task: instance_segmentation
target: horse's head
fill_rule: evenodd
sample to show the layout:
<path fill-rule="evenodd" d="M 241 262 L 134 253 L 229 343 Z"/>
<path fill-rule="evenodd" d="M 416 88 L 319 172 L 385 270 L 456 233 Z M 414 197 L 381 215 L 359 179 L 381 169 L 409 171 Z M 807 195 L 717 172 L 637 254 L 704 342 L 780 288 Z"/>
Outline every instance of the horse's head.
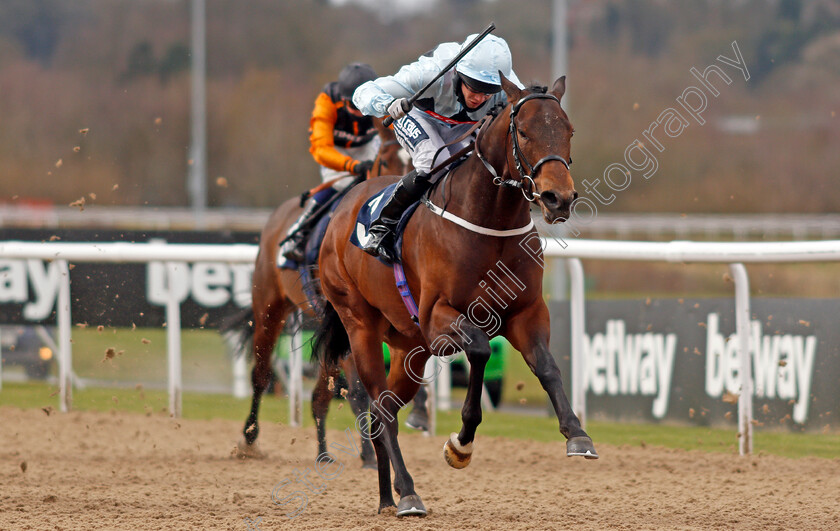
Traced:
<path fill-rule="evenodd" d="M 507 146 L 507 167 L 512 179 L 521 180 L 526 198 L 539 203 L 544 219 L 549 223 L 563 222 L 569 218 L 571 204 L 578 197 L 570 171 L 570 142 L 574 130 L 560 103 L 565 90 L 565 75 L 556 80 L 550 91 L 534 89 L 521 90 L 502 75 L 501 82 L 510 104 L 510 119 Z"/>
<path fill-rule="evenodd" d="M 379 135 L 381 142 L 379 150 L 373 166 L 370 171 L 369 176 L 372 177 L 383 175 L 402 175 L 407 173 L 407 166 L 408 156 L 397 141 L 396 136 L 393 130 L 383 124 L 381 119 L 375 117 L 373 121 Z"/>

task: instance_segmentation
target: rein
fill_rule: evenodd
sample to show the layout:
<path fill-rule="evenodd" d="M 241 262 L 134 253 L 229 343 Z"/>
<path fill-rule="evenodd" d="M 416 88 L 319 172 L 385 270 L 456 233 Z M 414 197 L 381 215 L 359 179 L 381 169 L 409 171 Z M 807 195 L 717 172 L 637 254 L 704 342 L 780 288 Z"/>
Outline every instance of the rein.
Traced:
<path fill-rule="evenodd" d="M 512 140 L 512 153 L 516 169 L 522 179 L 503 179 L 482 154 L 480 148 L 480 141 L 483 136 L 486 127 L 492 120 L 485 122 L 479 130 L 475 143 L 475 151 L 478 158 L 493 177 L 493 184 L 502 187 L 508 187 L 519 188 L 527 201 L 533 202 L 540 197 L 534 180 L 539 169 L 544 163 L 555 160 L 561 162 L 566 168 L 570 170 L 570 162 L 566 161 L 562 156 L 550 154 L 542 158 L 532 167 L 519 146 L 519 133 L 515 122 L 515 118 L 522 106 L 528 101 L 538 99 L 546 99 L 555 100 L 560 106 L 560 100 L 551 94 L 539 93 L 532 93 L 519 100 L 516 104 L 511 107 L 509 133 Z M 528 168 L 529 173 L 524 172 L 523 163 Z"/>
<path fill-rule="evenodd" d="M 472 223 L 449 212 L 433 203 L 427 193 L 421 199 L 424 205 L 433 213 L 449 221 L 478 234 L 496 237 L 506 237 L 524 234 L 534 229 L 534 223 L 531 219 L 526 226 L 514 229 L 502 230 L 486 228 Z M 437 172 L 475 149 L 477 152 L 477 140 L 471 142 L 460 150 L 430 170 L 430 174 Z M 446 147 L 460 142 L 478 130 L 477 136 L 496 115 L 487 115 L 477 122 L 467 131 L 457 139 L 441 148 L 438 153 Z"/>

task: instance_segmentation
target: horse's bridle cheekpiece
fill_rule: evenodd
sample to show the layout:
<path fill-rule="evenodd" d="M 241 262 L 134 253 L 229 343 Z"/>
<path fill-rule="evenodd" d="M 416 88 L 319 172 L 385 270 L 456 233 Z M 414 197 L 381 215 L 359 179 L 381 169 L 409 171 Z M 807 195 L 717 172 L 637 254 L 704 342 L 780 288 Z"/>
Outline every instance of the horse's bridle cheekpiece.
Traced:
<path fill-rule="evenodd" d="M 570 170 L 570 161 L 566 161 L 561 155 L 547 155 L 539 160 L 533 167 L 526 158 L 519 145 L 519 133 L 515 123 L 515 118 L 523 104 L 533 99 L 550 99 L 556 101 L 560 106 L 560 100 L 552 94 L 540 93 L 532 93 L 519 100 L 511 107 L 510 116 L 510 134 L 512 141 L 512 152 L 516 170 L 521 175 L 521 180 L 509 179 L 502 179 L 481 153 L 479 149 L 479 137 L 476 138 L 475 149 L 478 157 L 493 177 L 493 183 L 498 186 L 502 186 L 520 188 L 526 200 L 532 202 L 541 196 L 536 190 L 535 178 L 538 171 L 544 163 L 554 160 L 560 161 L 566 168 Z M 524 171 L 523 164 L 528 168 L 529 174 Z"/>

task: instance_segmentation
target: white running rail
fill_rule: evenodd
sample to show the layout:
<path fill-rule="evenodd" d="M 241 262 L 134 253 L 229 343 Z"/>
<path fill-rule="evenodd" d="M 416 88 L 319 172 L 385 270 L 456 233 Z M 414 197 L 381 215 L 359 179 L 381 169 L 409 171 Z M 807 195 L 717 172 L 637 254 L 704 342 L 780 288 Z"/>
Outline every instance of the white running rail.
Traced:
<path fill-rule="evenodd" d="M 743 368 L 749 365 L 749 289 L 747 273 L 743 263 L 760 263 L 840 261 L 840 240 L 781 242 L 698 242 L 684 241 L 658 242 L 595 240 L 568 240 L 565 247 L 554 239 L 542 239 L 544 257 L 568 259 L 571 273 L 572 406 L 583 421 L 586 416 L 583 386 L 583 336 L 585 329 L 584 275 L 580 259 L 589 259 L 716 263 L 728 263 L 734 280 L 736 305 L 736 326 Z M 256 245 L 242 244 L 212 245 L 208 244 L 128 243 L 0 242 L 0 259 L 36 259 L 58 261 L 62 275 L 58 301 L 60 407 L 63 412 L 69 410 L 72 402 L 71 380 L 72 370 L 69 262 L 127 263 L 166 262 L 169 274 L 180 264 L 205 261 L 237 263 L 254 263 L 258 249 Z M 180 313 L 178 304 L 174 302 L 167 305 L 170 414 L 178 416 L 181 412 Z M 752 448 L 752 377 L 750 370 L 738 371 L 742 379 L 742 390 L 739 399 L 740 454 L 749 454 Z"/>
<path fill-rule="evenodd" d="M 57 307 L 60 411 L 70 411 L 72 400 L 72 358 L 69 262 L 124 263 L 145 263 L 159 261 L 167 263 L 167 278 L 174 278 L 175 271 L 185 263 L 207 261 L 237 263 L 251 263 L 255 261 L 258 250 L 257 245 L 239 244 L 221 245 L 195 244 L 136 243 L 73 243 L 0 241 L 0 259 L 36 259 L 57 261 L 61 274 L 61 279 Z M 174 298 L 166 305 L 169 408 L 170 414 L 177 417 L 181 415 L 182 380 L 181 375 L 181 334 L 180 305 Z"/>
<path fill-rule="evenodd" d="M 752 452 L 752 396 L 753 382 L 750 367 L 750 304 L 748 276 L 743 263 L 783 263 L 825 261 L 840 261 L 840 240 L 781 242 L 699 242 L 683 241 L 661 242 L 596 240 L 567 240 L 565 247 L 557 240 L 543 239 L 543 251 L 546 258 L 562 258 L 568 260 L 571 274 L 570 296 L 572 360 L 572 407 L 583 423 L 586 417 L 584 382 L 584 366 L 583 340 L 585 318 L 584 281 L 583 269 L 580 259 L 624 260 L 711 263 L 729 263 L 735 286 L 736 318 L 736 332 L 739 343 L 741 367 L 747 369 L 738 371 L 742 382 L 738 409 L 739 433 L 739 451 L 742 456 Z"/>

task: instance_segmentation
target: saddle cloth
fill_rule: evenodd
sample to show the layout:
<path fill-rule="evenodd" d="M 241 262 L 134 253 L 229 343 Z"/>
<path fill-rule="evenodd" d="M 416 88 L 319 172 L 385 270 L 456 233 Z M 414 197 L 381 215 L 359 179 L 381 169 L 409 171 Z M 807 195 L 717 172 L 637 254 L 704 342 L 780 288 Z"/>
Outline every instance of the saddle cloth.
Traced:
<path fill-rule="evenodd" d="M 286 269 L 298 270 L 302 267 L 311 266 L 317 266 L 320 248 L 324 238 L 327 227 L 340 201 L 341 200 L 334 200 L 328 211 L 324 213 L 307 238 L 304 249 L 304 263 L 300 263 L 280 257 L 286 260 L 279 264 L 279 268 Z"/>
<path fill-rule="evenodd" d="M 377 218 L 383 207 L 386 201 L 392 194 L 397 184 L 398 183 L 394 183 L 381 190 L 365 201 L 358 214 L 355 225 L 355 230 L 351 233 L 350 242 L 357 247 L 362 248 L 371 237 L 369 233 L 370 226 L 373 220 Z M 401 250 L 404 230 L 408 222 L 415 211 L 420 204 L 419 200 L 407 208 L 401 217 L 396 230 L 395 247 L 395 254 L 397 262 L 401 262 Z"/>

